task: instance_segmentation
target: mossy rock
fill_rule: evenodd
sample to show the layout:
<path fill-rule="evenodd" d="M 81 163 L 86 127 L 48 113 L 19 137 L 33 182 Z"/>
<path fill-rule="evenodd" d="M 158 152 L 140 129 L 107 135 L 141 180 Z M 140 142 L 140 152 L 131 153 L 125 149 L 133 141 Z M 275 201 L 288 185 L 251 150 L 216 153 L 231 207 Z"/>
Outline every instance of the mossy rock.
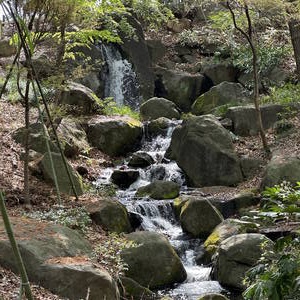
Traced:
<path fill-rule="evenodd" d="M 181 212 L 181 210 L 184 205 L 188 199 L 184 199 L 180 197 L 178 197 L 173 200 L 173 206 L 175 213 L 176 217 L 179 217 Z"/>
<path fill-rule="evenodd" d="M 202 296 L 199 298 L 197 299 L 200 300 L 229 300 L 228 298 L 223 295 L 219 294 L 211 293 L 207 294 L 206 294 Z"/>
<path fill-rule="evenodd" d="M 143 286 L 146 286 L 150 289 L 161 288 L 185 281 L 187 275 L 180 259 L 166 237 L 159 233 L 143 231 L 144 232 L 135 232 L 126 236 L 127 239 L 134 242 L 136 246 L 128 248 L 122 250 L 121 257 L 124 262 L 128 266 L 128 270 L 125 271 L 125 276 L 131 278 Z"/>
<path fill-rule="evenodd" d="M 154 182 L 147 185 L 139 188 L 136 193 L 137 198 L 138 197 L 143 197 L 148 196 L 154 199 L 160 200 L 161 199 L 173 199 L 177 197 L 178 197 L 180 188 L 179 184 L 171 181 L 155 180 Z"/>
<path fill-rule="evenodd" d="M 128 213 L 125 206 L 120 203 L 116 200 L 112 199 L 102 199 L 98 201 L 91 204 L 87 206 L 87 209 L 90 214 L 91 218 L 94 222 L 102 227 L 107 230 L 111 232 L 121 233 L 124 232 L 128 233 L 132 231 L 132 228 L 130 222 Z"/>
<path fill-rule="evenodd" d="M 211 257 L 215 252 L 216 252 L 221 242 L 229 237 L 237 234 L 248 233 L 258 232 L 258 225 L 254 223 L 250 222 L 247 222 L 236 219 L 226 219 L 214 229 L 214 230 L 208 237 L 205 241 L 204 244 L 205 249 Z"/>

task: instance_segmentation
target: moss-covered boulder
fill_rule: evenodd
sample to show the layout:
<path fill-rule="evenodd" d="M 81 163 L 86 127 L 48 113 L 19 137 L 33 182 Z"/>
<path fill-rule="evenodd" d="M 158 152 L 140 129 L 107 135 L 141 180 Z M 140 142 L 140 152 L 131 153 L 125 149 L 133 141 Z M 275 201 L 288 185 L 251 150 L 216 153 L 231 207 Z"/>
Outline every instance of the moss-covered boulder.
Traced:
<path fill-rule="evenodd" d="M 87 209 L 90 214 L 91 218 L 94 222 L 102 227 L 106 230 L 113 232 L 120 233 L 124 232 L 128 233 L 132 231 L 132 227 L 130 223 L 129 216 L 125 206 L 116 200 L 112 199 L 100 199 L 99 201 L 91 203 L 87 207 Z"/>
<path fill-rule="evenodd" d="M 294 184 L 300 180 L 300 159 L 295 156 L 284 156 L 279 153 L 274 154 L 265 171 L 261 184 L 261 188 L 262 190 L 267 187 L 271 187 L 284 181 L 290 182 Z"/>
<path fill-rule="evenodd" d="M 250 222 L 247 222 L 236 219 L 226 219 L 216 227 L 213 231 L 204 242 L 204 247 L 206 251 L 210 256 L 211 257 L 217 250 L 222 241 L 223 241 L 231 236 L 243 233 L 253 233 L 258 232 L 258 225 L 254 223 Z"/>
<path fill-rule="evenodd" d="M 224 240 L 220 245 L 216 261 L 213 268 L 213 277 L 220 282 L 221 285 L 227 286 L 235 289 L 242 290 L 245 288 L 243 281 L 245 274 L 251 267 L 255 265 L 261 256 L 263 251 L 262 247 L 262 243 L 264 243 L 266 247 L 272 247 L 274 243 L 264 235 L 256 233 L 250 233 L 248 234 L 240 234 L 232 236 Z"/>
<path fill-rule="evenodd" d="M 220 212 L 207 200 L 203 198 L 196 197 L 190 196 L 186 196 L 187 200 L 181 209 L 180 218 L 181 225 L 184 231 L 190 234 L 195 237 L 199 237 L 204 238 L 208 236 L 212 232 L 215 227 L 223 221 L 223 218 Z"/>
<path fill-rule="evenodd" d="M 54 175 L 52 169 L 50 157 L 51 156 L 53 163 L 57 179 L 58 185 L 60 191 L 72 195 L 74 195 L 73 189 L 65 166 L 62 158 L 60 154 L 50 152 L 52 153 L 45 153 L 43 157 L 39 163 L 39 167 L 45 180 L 53 184 L 54 184 Z M 72 167 L 67 161 L 67 166 L 75 188 L 78 196 L 83 194 L 83 185 L 81 177 Z"/>
<path fill-rule="evenodd" d="M 186 278 L 187 274 L 177 254 L 168 241 L 163 235 L 153 232 L 137 232 L 127 235 L 127 239 L 134 242 L 136 246 L 121 250 L 121 256 L 123 260 L 127 265 L 129 269 L 125 271 L 125 276 L 131 278 L 140 284 L 149 288 L 149 289 L 165 287 L 176 283 L 183 282 Z"/>
<path fill-rule="evenodd" d="M 160 117 L 160 118 L 150 121 L 149 122 L 146 126 L 146 134 L 148 134 L 150 136 L 156 136 L 161 135 L 165 136 L 167 133 L 169 128 L 172 123 L 172 120 L 169 119 L 164 117 Z"/>
<path fill-rule="evenodd" d="M 87 134 L 89 143 L 93 146 L 97 148 L 107 154 L 111 156 L 117 156 L 124 155 L 130 151 L 132 151 L 140 144 L 142 137 L 142 133 L 143 131 L 141 122 L 138 121 L 129 117 L 110 117 L 98 116 L 91 119 L 88 124 Z"/>
<path fill-rule="evenodd" d="M 145 186 L 139 187 L 136 193 L 136 196 L 139 197 L 149 196 L 150 198 L 159 200 L 160 199 L 172 199 L 176 198 L 179 194 L 180 186 L 179 184 L 171 181 L 155 180 L 155 181 Z"/>
<path fill-rule="evenodd" d="M 196 187 L 209 186 L 216 186 L 220 185 L 229 186 L 234 185 L 243 180 L 239 159 L 234 150 L 232 140 L 229 133 L 214 116 L 210 115 L 192 117 L 184 121 L 182 125 L 176 127 L 172 135 L 171 143 L 167 153 L 168 157 L 175 160 L 180 168 L 183 170 L 187 177 L 188 185 Z"/>
<path fill-rule="evenodd" d="M 196 99 L 192 106 L 192 113 L 196 115 L 200 115 L 205 114 L 212 113 L 214 108 L 225 105 L 236 105 L 244 103 L 248 103 L 251 101 L 246 96 L 247 92 L 242 86 L 242 85 L 237 83 L 229 82 L 224 81 L 216 86 L 212 87 L 209 91 L 203 94 Z"/>
<path fill-rule="evenodd" d="M 33 150 L 41 154 L 43 154 L 47 152 L 47 142 L 49 143 L 50 149 L 53 152 L 59 152 L 58 147 L 52 141 L 49 136 L 47 132 L 47 129 L 45 127 L 45 133 L 47 134 L 44 134 L 44 129 L 43 127 L 44 125 L 40 123 L 32 123 L 34 124 L 30 124 L 29 131 L 28 141 L 29 143 L 29 149 Z M 19 143 L 23 146 L 25 146 L 25 137 L 26 129 L 27 128 L 23 127 L 18 129 L 13 133 L 13 137 L 16 142 Z"/>
<path fill-rule="evenodd" d="M 153 120 L 157 119 L 161 117 L 165 117 L 169 119 L 178 119 L 180 118 L 180 114 L 179 110 L 173 102 L 163 98 L 159 98 L 155 97 L 148 100 L 141 105 L 140 109 L 140 113 L 143 120 Z"/>
<path fill-rule="evenodd" d="M 85 299 L 88 294 L 90 300 L 107 299 L 116 300 L 120 299 L 119 292 L 116 284 L 112 277 L 103 269 L 95 267 L 89 258 L 92 254 L 92 248 L 88 241 L 83 238 L 79 233 L 64 226 L 56 225 L 27 218 L 19 218 L 12 217 L 11 220 L 16 238 L 26 269 L 29 279 L 34 282 L 65 298 L 77 300 Z M 13 271 L 19 274 L 19 270 L 9 241 L 6 234 L 2 218 L 0 218 L 0 265 Z"/>

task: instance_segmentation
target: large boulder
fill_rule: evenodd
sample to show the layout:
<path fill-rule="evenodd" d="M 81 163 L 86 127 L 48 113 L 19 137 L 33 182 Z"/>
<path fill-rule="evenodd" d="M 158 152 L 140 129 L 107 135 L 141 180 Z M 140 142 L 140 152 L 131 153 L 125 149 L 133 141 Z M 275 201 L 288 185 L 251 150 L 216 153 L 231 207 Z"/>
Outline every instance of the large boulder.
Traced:
<path fill-rule="evenodd" d="M 13 226 L 15 235 L 25 266 L 29 279 L 34 282 L 65 298 L 77 300 L 84 299 L 89 295 L 89 299 L 93 300 L 100 299 L 109 299 L 116 300 L 120 299 L 118 289 L 116 284 L 112 278 L 105 270 L 95 267 L 89 259 L 92 254 L 92 249 L 89 243 L 77 232 L 66 227 L 38 221 L 32 219 L 11 217 L 11 222 Z M 18 266 L 5 231 L 5 228 L 1 217 L 0 222 L 0 265 L 13 271 L 19 273 Z"/>
<path fill-rule="evenodd" d="M 202 68 L 201 71 L 206 76 L 212 81 L 213 85 L 217 85 L 223 82 L 235 82 L 237 81 L 238 69 L 232 65 L 230 64 L 222 63 L 218 63 L 220 64 L 210 64 Z"/>
<path fill-rule="evenodd" d="M 142 131 L 143 133 L 142 125 L 140 122 L 129 117 L 108 117 L 98 116 L 91 119 L 88 124 L 87 136 L 89 141 L 92 146 L 96 147 L 105 153 L 111 156 L 118 156 L 123 155 L 135 149 L 140 142 L 142 137 Z"/>
<path fill-rule="evenodd" d="M 218 252 L 217 260 L 214 266 L 214 270 L 213 272 L 214 276 L 220 283 L 222 285 L 241 290 L 245 288 L 243 281 L 245 274 L 251 267 L 255 265 L 262 254 L 262 243 L 265 243 L 271 247 L 273 243 L 265 235 L 254 233 L 248 234 L 240 234 L 232 236 L 223 241 L 220 245 Z"/>
<path fill-rule="evenodd" d="M 140 152 L 135 152 L 131 157 L 128 163 L 128 164 L 130 167 L 143 168 L 147 167 L 153 164 L 154 162 L 154 160 L 151 155 L 150 155 L 146 152 L 138 151 Z"/>
<path fill-rule="evenodd" d="M 189 111 L 194 100 L 201 94 L 208 90 L 210 86 L 208 86 L 205 78 L 202 74 L 193 75 L 183 72 L 165 69 L 166 68 L 157 67 L 155 70 L 156 79 L 155 82 L 155 96 L 165 98 L 175 103 L 181 110 L 186 112 Z"/>
<path fill-rule="evenodd" d="M 52 158 L 53 165 L 55 170 L 58 186 L 60 191 L 68 194 L 73 195 L 74 194 L 70 180 L 64 163 L 62 158 L 60 154 L 51 152 L 52 153 L 45 153 L 39 164 L 41 171 L 45 180 L 53 184 L 55 179 L 54 175 L 52 170 L 51 159 Z M 83 194 L 83 185 L 82 180 L 79 174 L 73 169 L 71 165 L 67 162 L 67 167 L 68 169 L 78 196 Z M 51 158 L 50 157 L 51 154 Z"/>
<path fill-rule="evenodd" d="M 29 149 L 33 150 L 41 154 L 43 154 L 47 152 L 47 141 L 48 143 L 51 151 L 54 152 L 59 152 L 58 147 L 53 143 L 48 134 L 48 132 L 46 128 L 43 124 L 39 123 L 32 123 L 34 124 L 30 124 L 29 131 L 28 141 L 29 145 Z M 26 129 L 27 128 L 23 127 L 18 129 L 13 133 L 13 137 L 16 142 L 22 144 L 20 145 L 25 146 L 25 139 Z"/>
<path fill-rule="evenodd" d="M 175 129 L 172 136 L 171 144 L 167 152 L 168 157 L 175 160 L 180 168 L 187 174 L 188 184 L 195 187 L 208 186 L 215 186 L 219 185 L 230 186 L 242 181 L 242 175 L 239 160 L 234 151 L 230 134 L 213 115 L 206 115 L 204 116 L 192 117 L 187 120 L 180 126 Z"/>
<path fill-rule="evenodd" d="M 100 199 L 99 201 L 91 203 L 87 206 L 87 210 L 95 224 L 99 225 L 105 229 L 111 232 L 121 233 L 124 232 L 128 233 L 132 231 L 132 228 L 130 222 L 128 213 L 125 206 L 116 200 L 112 199 Z"/>
<path fill-rule="evenodd" d="M 143 286 L 146 286 L 151 289 L 154 288 L 159 288 L 185 281 L 187 274 L 177 254 L 168 241 L 163 235 L 153 232 L 135 232 L 127 235 L 127 239 L 134 242 L 136 246 L 121 250 L 121 256 L 123 260 L 127 265 L 129 269 L 125 271 L 125 276 L 131 278 Z"/>
<path fill-rule="evenodd" d="M 151 137 L 161 135 L 166 136 L 168 132 L 168 130 L 172 124 L 172 120 L 169 119 L 164 117 L 163 117 L 158 118 L 158 119 L 150 121 L 149 122 L 145 128 L 146 134 L 147 135 Z"/>
<path fill-rule="evenodd" d="M 146 40 L 146 42 L 148 49 L 152 65 L 153 65 L 160 61 L 165 55 L 167 51 L 167 49 L 165 45 L 163 44 L 161 40 Z"/>
<path fill-rule="evenodd" d="M 256 111 L 253 105 L 250 106 L 244 106 L 230 107 L 226 113 L 225 117 L 231 119 L 233 124 L 233 132 L 238 135 L 243 136 L 250 136 L 259 134 L 259 129 L 257 115 Z M 279 115 L 284 109 L 282 105 L 274 104 L 267 105 L 261 105 L 260 107 L 262 118 L 263 125 L 264 129 L 268 129 L 273 127 L 275 123 L 279 120 Z"/>
<path fill-rule="evenodd" d="M 271 160 L 267 166 L 266 170 L 261 183 L 261 189 L 279 184 L 283 181 L 292 182 L 290 183 L 294 184 L 300 180 L 300 159 L 295 156 L 285 156 L 279 153 L 278 154 L 274 154 Z"/>
<path fill-rule="evenodd" d="M 180 117 L 180 113 L 178 109 L 175 104 L 171 101 L 167 100 L 168 99 L 154 97 L 148 100 L 141 105 L 140 110 L 141 118 L 144 120 L 152 120 L 157 119 L 161 117 L 165 117 L 171 119 L 179 119 Z"/>
<path fill-rule="evenodd" d="M 221 242 L 230 237 L 238 234 L 258 232 L 258 225 L 254 223 L 250 222 L 243 221 L 236 219 L 226 219 L 216 227 L 213 231 L 204 242 L 204 247 L 207 253 L 211 256 L 216 252 Z"/>
<path fill-rule="evenodd" d="M 100 100 L 92 90 L 85 86 L 79 83 L 73 82 L 67 82 L 64 87 L 61 91 L 59 102 L 60 104 L 64 104 L 69 106 L 72 108 L 68 111 L 77 115 L 80 114 L 87 114 L 92 112 L 97 106 L 100 102 Z"/>
<path fill-rule="evenodd" d="M 158 199 L 156 200 L 163 199 L 172 199 L 176 198 L 179 194 L 180 187 L 179 184 L 171 181 L 157 180 L 153 180 L 155 181 L 145 186 L 139 187 L 136 193 L 137 198 L 138 197 L 150 196 L 153 199 Z"/>
<path fill-rule="evenodd" d="M 16 54 L 17 49 L 16 48 L 10 41 L 10 39 L 1 39 L 0 42 L 0 57 L 9 57 L 15 54 Z"/>
<path fill-rule="evenodd" d="M 227 105 L 227 106 L 231 105 L 236 105 L 244 103 L 249 103 L 249 98 L 247 98 L 247 91 L 243 88 L 241 84 L 237 83 L 229 82 L 222 82 L 216 86 L 212 87 L 209 91 L 203 94 L 196 99 L 192 106 L 192 113 L 196 115 L 200 115 L 210 113 L 212 113 L 215 108 L 221 106 Z"/>
<path fill-rule="evenodd" d="M 198 237 L 205 238 L 213 231 L 215 227 L 223 221 L 223 218 L 221 214 L 209 201 L 204 198 L 200 198 L 188 196 L 187 200 L 181 208 L 180 219 L 181 225 L 184 231 L 190 234 L 194 237 Z"/>
<path fill-rule="evenodd" d="M 70 118 L 63 118 L 58 126 L 57 131 L 59 137 L 64 147 L 64 152 L 67 157 L 73 157 L 86 152 L 91 148 L 87 141 L 87 136 L 81 125 L 74 119 Z"/>
<path fill-rule="evenodd" d="M 124 189 L 128 188 L 129 186 L 137 180 L 139 176 L 139 172 L 138 170 L 128 169 L 123 170 L 119 169 L 121 170 L 114 170 L 111 176 L 111 178 L 112 182 L 121 188 Z"/>

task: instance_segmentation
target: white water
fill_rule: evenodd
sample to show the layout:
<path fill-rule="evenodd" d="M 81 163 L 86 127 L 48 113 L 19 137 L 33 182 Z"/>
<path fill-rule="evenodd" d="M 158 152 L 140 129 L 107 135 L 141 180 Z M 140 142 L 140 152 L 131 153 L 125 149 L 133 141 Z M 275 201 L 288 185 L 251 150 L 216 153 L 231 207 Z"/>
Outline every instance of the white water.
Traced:
<path fill-rule="evenodd" d="M 117 195 L 120 201 L 127 207 L 128 211 L 138 213 L 142 218 L 141 230 L 153 231 L 161 233 L 168 237 L 169 241 L 178 253 L 187 272 L 187 278 L 185 282 L 177 285 L 175 288 L 158 292 L 164 295 L 170 295 L 172 299 L 181 300 L 196 300 L 202 295 L 209 292 L 221 292 L 222 289 L 218 282 L 210 280 L 210 274 L 211 268 L 197 265 L 195 259 L 197 253 L 201 252 L 202 246 L 202 242 L 198 239 L 190 239 L 183 233 L 180 225 L 175 217 L 172 204 L 172 200 L 162 200 L 136 199 L 134 196 L 138 187 L 148 184 L 153 180 L 153 170 L 160 168 L 163 170 L 161 179 L 177 181 L 181 186 L 185 183 L 184 177 L 176 162 L 168 161 L 164 158 L 165 153 L 170 144 L 172 132 L 178 123 L 174 122 L 167 132 L 166 136 L 159 136 L 150 141 L 145 141 L 141 150 L 146 152 L 152 156 L 156 163 L 145 169 L 139 169 L 140 174 L 140 178 L 125 191 L 118 191 Z M 107 169 L 101 175 L 98 183 L 107 184 L 113 171 L 112 169 Z"/>
<path fill-rule="evenodd" d="M 105 86 L 104 97 L 112 97 L 119 106 L 124 105 L 128 105 L 135 109 L 139 107 L 140 98 L 139 95 L 139 87 L 136 75 L 134 71 L 131 63 L 127 60 L 123 58 L 120 52 L 115 46 L 109 45 L 102 45 L 102 50 L 105 57 L 108 68 L 108 73 L 105 79 Z"/>

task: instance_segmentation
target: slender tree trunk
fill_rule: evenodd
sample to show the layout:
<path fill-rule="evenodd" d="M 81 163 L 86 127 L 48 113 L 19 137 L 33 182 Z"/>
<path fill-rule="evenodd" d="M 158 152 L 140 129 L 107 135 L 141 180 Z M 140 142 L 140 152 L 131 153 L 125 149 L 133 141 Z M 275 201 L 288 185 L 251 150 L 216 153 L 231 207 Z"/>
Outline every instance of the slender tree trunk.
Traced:
<path fill-rule="evenodd" d="M 25 204 L 30 204 L 29 185 L 29 140 L 30 120 L 30 111 L 29 94 L 30 84 L 30 80 L 28 77 L 26 84 L 26 88 L 24 97 L 25 109 L 25 140 L 24 145 L 25 149 L 24 168 L 24 188 Z M 29 74 L 28 72 L 28 76 L 29 78 Z"/>
<path fill-rule="evenodd" d="M 289 29 L 292 43 L 294 52 L 295 62 L 296 60 L 297 74 L 298 79 L 300 82 L 300 20 L 298 19 L 293 19 L 289 21 Z"/>

